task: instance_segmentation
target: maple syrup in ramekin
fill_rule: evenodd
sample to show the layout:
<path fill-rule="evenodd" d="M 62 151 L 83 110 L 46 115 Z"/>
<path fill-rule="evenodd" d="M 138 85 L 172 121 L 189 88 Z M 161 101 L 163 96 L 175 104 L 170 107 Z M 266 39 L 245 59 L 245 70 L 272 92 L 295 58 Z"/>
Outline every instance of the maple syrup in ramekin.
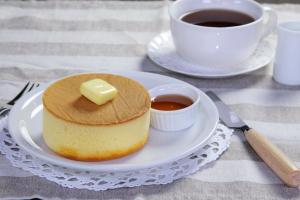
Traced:
<path fill-rule="evenodd" d="M 161 95 L 156 97 L 152 99 L 151 104 L 151 108 L 158 110 L 169 111 L 177 110 L 185 108 L 193 104 L 193 101 L 188 97 L 182 95 L 172 94 L 168 94 L 166 95 Z"/>

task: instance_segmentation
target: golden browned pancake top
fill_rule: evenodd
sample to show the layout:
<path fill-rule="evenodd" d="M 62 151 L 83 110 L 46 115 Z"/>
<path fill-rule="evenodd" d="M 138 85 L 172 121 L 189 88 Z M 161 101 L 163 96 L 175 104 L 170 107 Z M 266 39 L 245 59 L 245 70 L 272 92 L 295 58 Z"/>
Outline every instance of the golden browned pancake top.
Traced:
<path fill-rule="evenodd" d="M 57 117 L 70 122 L 89 125 L 109 125 L 126 122 L 142 115 L 150 109 L 150 98 L 145 88 L 137 82 L 133 80 L 120 76 L 109 74 L 80 74 L 63 79 L 56 82 L 49 86 L 44 93 L 43 98 L 43 103 L 46 109 Z M 103 79 L 118 89 L 118 95 L 111 101 L 103 105 L 97 105 L 81 95 L 79 88 L 80 88 L 81 83 L 96 78 Z"/>

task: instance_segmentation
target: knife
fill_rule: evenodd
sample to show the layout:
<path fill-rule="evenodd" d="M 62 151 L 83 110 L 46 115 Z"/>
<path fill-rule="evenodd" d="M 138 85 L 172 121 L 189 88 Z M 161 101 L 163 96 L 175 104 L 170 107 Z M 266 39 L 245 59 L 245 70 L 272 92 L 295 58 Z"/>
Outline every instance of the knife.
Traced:
<path fill-rule="evenodd" d="M 226 125 L 231 128 L 238 129 L 244 133 L 246 138 L 248 142 L 255 151 L 263 160 L 280 178 L 286 184 L 291 187 L 296 187 L 300 186 L 300 171 L 295 165 L 278 147 L 273 144 L 264 136 L 258 132 L 254 129 L 249 127 L 241 118 L 226 105 L 222 101 L 215 93 L 211 91 L 207 91 L 206 93 L 214 102 L 219 112 L 220 120 Z"/>

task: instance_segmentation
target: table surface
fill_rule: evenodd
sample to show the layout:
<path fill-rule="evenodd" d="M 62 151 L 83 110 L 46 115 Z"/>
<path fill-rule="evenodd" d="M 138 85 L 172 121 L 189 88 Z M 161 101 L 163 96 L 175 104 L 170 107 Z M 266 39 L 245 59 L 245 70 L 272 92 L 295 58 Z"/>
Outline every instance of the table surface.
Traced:
<path fill-rule="evenodd" d="M 296 164 L 300 167 L 300 87 L 291 87 L 280 85 L 272 80 L 272 64 L 250 74 L 229 78 L 212 80 L 188 77 L 167 71 L 152 63 L 146 56 L 145 45 L 157 34 L 168 29 L 169 24 L 167 9 L 169 1 L 0 1 L 0 105 L 12 98 L 28 80 L 46 82 L 70 74 L 88 70 L 115 69 L 144 71 L 158 73 L 180 79 L 190 83 L 203 90 L 212 90 L 219 94 L 226 103 L 252 126 L 259 130 L 284 151 Z M 0 198 L 28 198 L 39 197 L 43 198 L 114 199 L 253 199 L 300 199 L 299 189 L 286 187 L 250 148 L 243 135 L 237 133 L 232 138 L 230 148 L 222 155 L 220 159 L 193 175 L 162 186 L 145 186 L 133 188 L 125 188 L 99 192 L 84 190 L 68 189 L 19 169 L 12 167 L 4 155 L 0 155 Z M 265 4 L 277 10 L 280 21 L 300 19 L 300 5 L 294 4 L 279 4 Z"/>

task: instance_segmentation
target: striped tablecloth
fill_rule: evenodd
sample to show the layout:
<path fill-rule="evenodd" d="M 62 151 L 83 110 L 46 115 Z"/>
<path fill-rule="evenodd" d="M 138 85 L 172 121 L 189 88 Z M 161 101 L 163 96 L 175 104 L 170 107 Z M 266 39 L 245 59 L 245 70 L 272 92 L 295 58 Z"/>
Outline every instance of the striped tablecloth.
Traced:
<path fill-rule="evenodd" d="M 176 74 L 162 69 L 151 62 L 146 56 L 145 45 L 157 34 L 168 29 L 167 1 L 0 1 L 0 103 L 4 103 L 15 95 L 27 80 L 44 82 L 76 72 L 88 70 L 114 69 L 143 71 L 159 73 L 186 81 L 203 90 L 211 89 L 219 94 L 224 100 L 252 126 L 259 130 L 277 145 L 300 167 L 300 87 L 289 87 L 277 84 L 272 79 L 272 65 L 247 75 L 224 79 L 212 80 L 198 79 Z M 98 192 L 83 190 L 68 189 L 24 171 L 12 167 L 3 155 L 0 155 L 0 198 L 15 198 L 20 199 L 36 197 L 46 198 L 95 199 L 241 199 L 300 199 L 300 190 L 284 186 L 280 181 L 251 149 L 242 135 L 234 135 L 229 150 L 217 161 L 193 175 L 163 186 L 146 186 L 127 189 L 127 188 Z M 278 12 L 279 21 L 293 20 L 300 19 L 300 5 L 294 4 L 268 4 Z"/>

